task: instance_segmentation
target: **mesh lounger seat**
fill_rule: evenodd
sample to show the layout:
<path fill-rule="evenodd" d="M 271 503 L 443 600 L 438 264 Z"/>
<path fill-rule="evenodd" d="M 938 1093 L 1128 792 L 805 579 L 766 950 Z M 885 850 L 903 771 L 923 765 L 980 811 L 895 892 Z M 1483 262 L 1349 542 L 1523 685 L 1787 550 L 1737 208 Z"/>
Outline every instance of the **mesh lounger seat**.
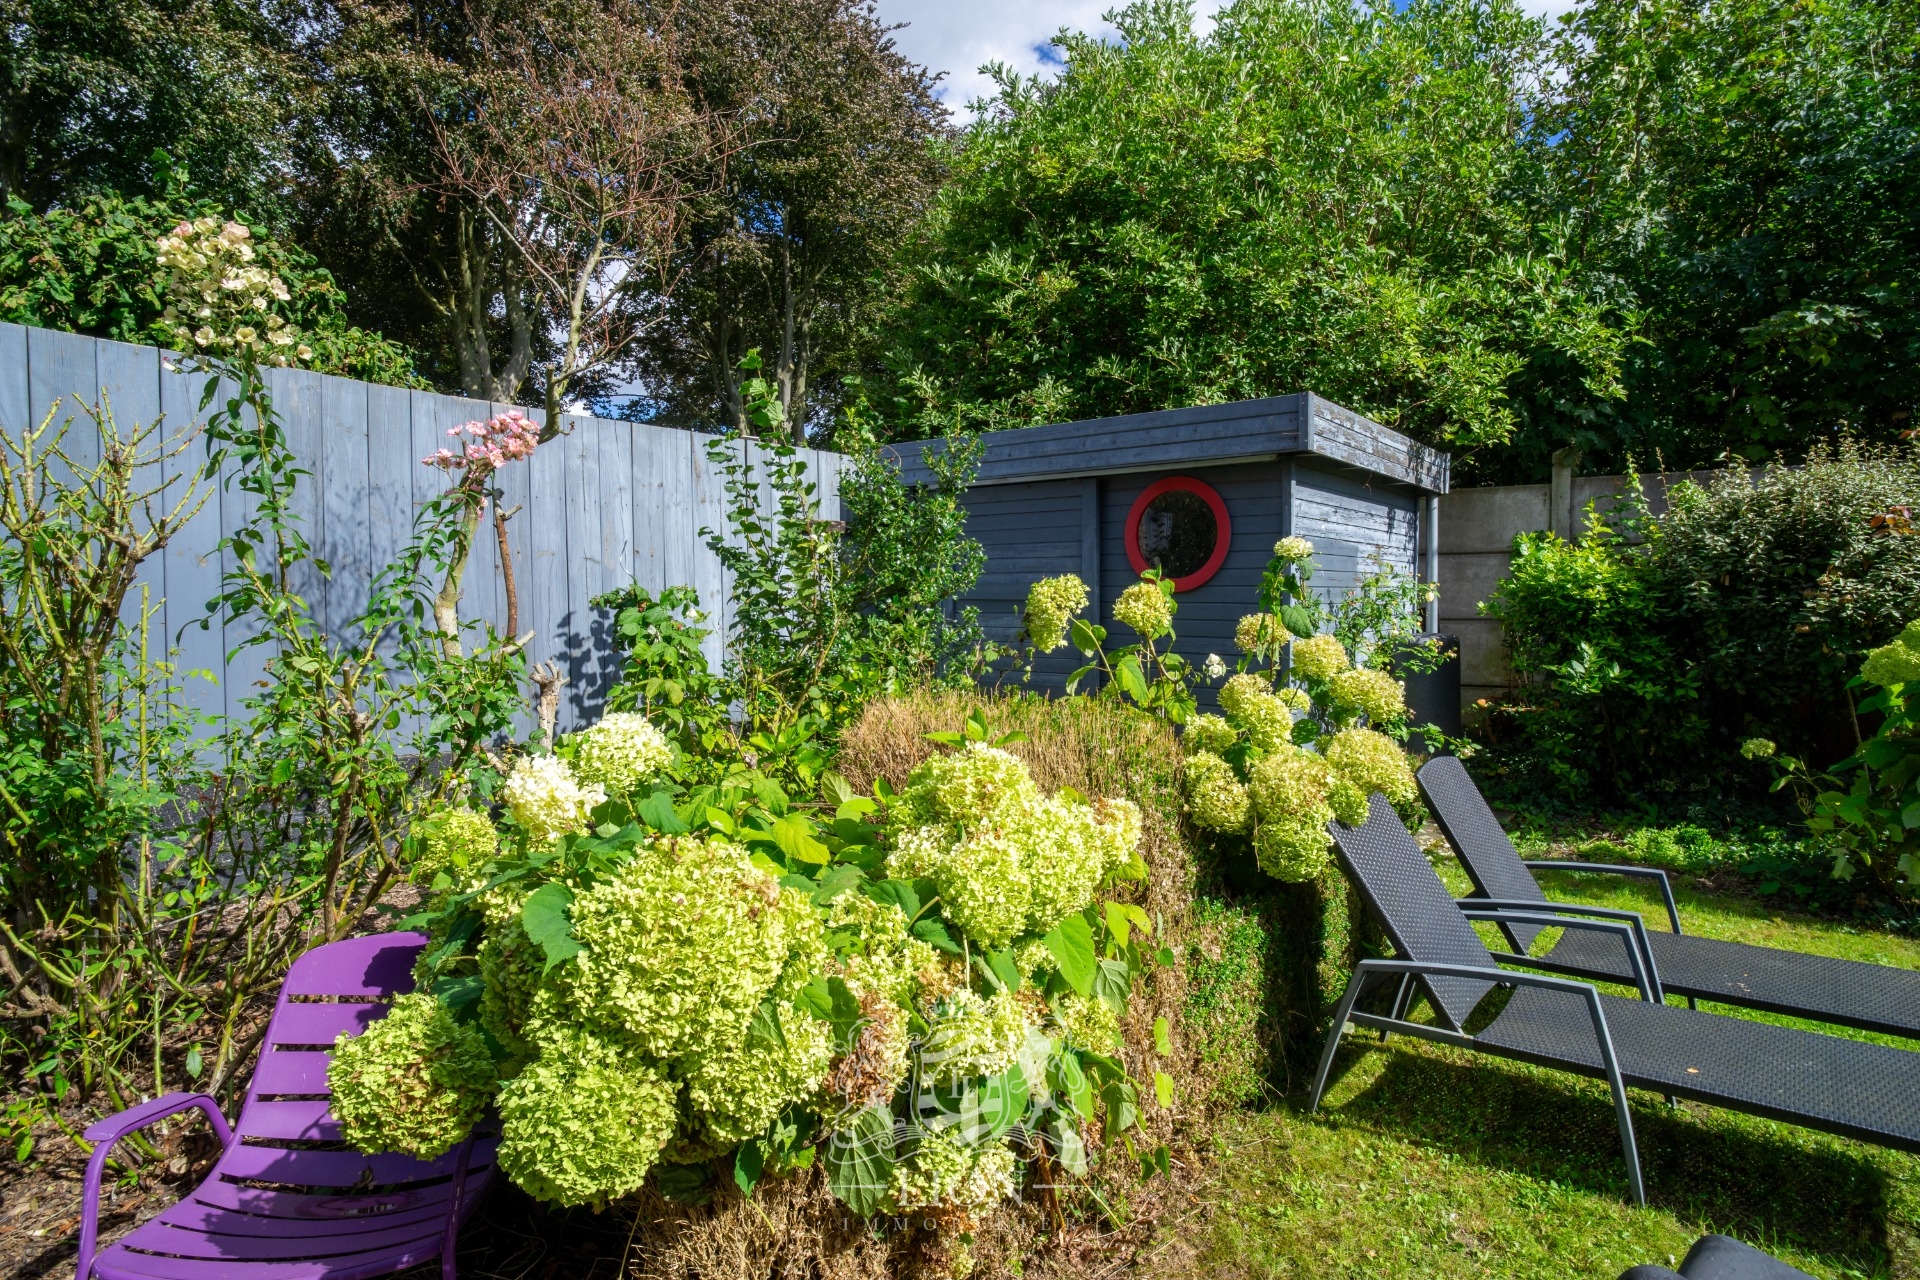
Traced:
<path fill-rule="evenodd" d="M 1589 984 L 1555 976 L 1502 969 L 1479 937 L 1385 799 L 1374 795 L 1368 821 L 1360 828 L 1331 827 L 1344 864 L 1385 927 L 1398 958 L 1360 961 L 1337 1009 L 1315 1080 L 1310 1109 L 1318 1108 L 1341 1037 L 1352 1027 L 1402 1033 L 1608 1080 L 1634 1194 L 1642 1204 L 1645 1196 L 1624 1088 L 1631 1086 L 1744 1111 L 1903 1150 L 1920 1151 L 1920 1054 L 1657 1003 L 1604 995 Z M 1368 984 L 1385 977 L 1400 987 L 1390 1015 L 1355 1012 L 1354 1003 Z M 1468 1018 L 1486 995 L 1502 984 L 1516 988 L 1505 1006 L 1482 1030 L 1467 1035 Z M 1435 1024 L 1410 1022 L 1404 1015 L 1415 984 L 1435 1011 Z"/>
<path fill-rule="evenodd" d="M 1662 891 L 1672 932 L 1634 931 L 1649 951 L 1659 987 L 1667 992 L 1891 1034 L 1920 1037 L 1920 972 L 1683 934 L 1667 875 L 1658 869 L 1558 861 L 1523 861 L 1458 758 L 1437 756 L 1420 770 L 1418 780 L 1437 821 L 1482 898 L 1499 905 L 1557 910 L 1533 878 L 1533 869 L 1619 874 L 1655 880 Z M 1566 933 L 1546 954 L 1528 961 L 1535 967 L 1597 980 L 1632 982 L 1632 968 L 1621 936 L 1580 929 Z M 1499 926 L 1516 953 L 1525 954 L 1546 925 L 1506 920 Z"/>
<path fill-rule="evenodd" d="M 1624 1271 L 1618 1280 L 1814 1280 L 1805 1273 L 1749 1245 L 1724 1235 L 1711 1234 L 1702 1237 L 1692 1247 L 1676 1272 L 1663 1266 L 1644 1264 Z"/>
<path fill-rule="evenodd" d="M 413 932 L 350 939 L 312 949 L 292 964 L 280 993 L 238 1121 L 231 1131 L 213 1100 L 205 1095 L 173 1093 L 96 1123 L 84 1135 L 96 1145 L 86 1171 L 77 1277 L 83 1280 L 358 1280 L 402 1270 L 439 1257 L 444 1280 L 454 1280 L 453 1240 L 491 1179 L 496 1138 L 475 1136 L 433 1162 L 396 1154 L 368 1156 L 346 1149 L 330 1110 L 327 1071 L 335 1038 L 342 1032 L 357 1034 L 385 1013 L 389 998 L 412 990 L 412 967 L 427 938 Z M 101 1179 L 108 1154 L 119 1138 L 190 1107 L 202 1110 L 225 1147 L 213 1170 L 194 1192 L 96 1254 Z"/>

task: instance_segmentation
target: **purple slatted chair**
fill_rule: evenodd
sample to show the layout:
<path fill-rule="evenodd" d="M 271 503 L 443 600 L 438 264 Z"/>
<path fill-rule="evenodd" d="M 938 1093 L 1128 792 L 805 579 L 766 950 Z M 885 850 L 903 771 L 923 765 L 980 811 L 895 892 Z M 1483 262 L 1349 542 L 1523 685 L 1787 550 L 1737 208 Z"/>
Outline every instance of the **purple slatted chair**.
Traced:
<path fill-rule="evenodd" d="M 98 1122 L 84 1133 L 95 1146 L 86 1172 L 77 1280 L 354 1280 L 391 1273 L 440 1257 L 444 1280 L 455 1280 L 455 1236 L 491 1178 L 496 1138 L 478 1135 L 433 1162 L 391 1153 L 366 1157 L 345 1147 L 329 1105 L 327 1069 L 337 1034 L 357 1034 L 386 1012 L 385 999 L 411 991 L 414 961 L 428 939 L 418 933 L 398 933 L 357 938 L 318 947 L 296 960 L 285 979 L 237 1125 L 231 1131 L 211 1097 L 176 1092 Z M 212 1172 L 195 1192 L 96 1254 L 101 1181 L 108 1152 L 124 1136 L 191 1107 L 203 1111 L 225 1147 Z"/>

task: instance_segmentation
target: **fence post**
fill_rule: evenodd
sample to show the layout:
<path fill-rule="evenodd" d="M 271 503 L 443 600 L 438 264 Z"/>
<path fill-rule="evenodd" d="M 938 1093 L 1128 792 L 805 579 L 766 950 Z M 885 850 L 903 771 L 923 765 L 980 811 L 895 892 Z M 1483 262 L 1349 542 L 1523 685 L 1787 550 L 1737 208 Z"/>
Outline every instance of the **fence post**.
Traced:
<path fill-rule="evenodd" d="M 1581 452 L 1571 446 L 1554 451 L 1551 461 L 1552 466 L 1549 493 L 1549 523 L 1551 532 L 1563 539 L 1570 540 L 1574 537 L 1574 519 L 1572 478 Z"/>

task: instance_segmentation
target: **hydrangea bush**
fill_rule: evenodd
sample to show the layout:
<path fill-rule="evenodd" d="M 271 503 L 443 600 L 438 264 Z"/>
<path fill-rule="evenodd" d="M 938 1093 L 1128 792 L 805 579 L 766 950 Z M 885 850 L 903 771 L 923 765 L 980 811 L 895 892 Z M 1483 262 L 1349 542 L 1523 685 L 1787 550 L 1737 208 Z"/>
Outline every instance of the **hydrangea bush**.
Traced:
<path fill-rule="evenodd" d="M 1354 664 L 1340 637 L 1318 630 L 1331 615 L 1309 590 L 1314 549 L 1309 540 L 1292 535 L 1276 542 L 1259 591 L 1261 611 L 1242 617 L 1234 633 L 1242 655 L 1232 676 L 1216 655 L 1197 671 L 1157 644 L 1171 635 L 1176 605 L 1170 582 L 1152 573 L 1120 594 L 1113 617 L 1140 636 L 1139 644 L 1109 661 L 1102 648 L 1106 630 L 1074 616 L 1088 603 L 1085 585 L 1072 576 L 1037 581 L 1028 593 L 1025 630 L 1038 653 L 1068 638 L 1092 660 L 1074 680 L 1099 667 L 1111 677 L 1108 687 L 1183 726 L 1189 810 L 1196 825 L 1229 840 L 1246 840 L 1262 871 L 1284 881 L 1313 880 L 1327 868 L 1332 847 L 1327 822 L 1364 822 L 1370 793 L 1381 792 L 1410 820 L 1420 811 L 1416 783 L 1397 738 L 1405 737 L 1407 709 L 1401 684 L 1385 671 Z M 1040 921 L 1023 915 L 1032 878 L 1021 842 L 1048 838 L 1050 818 L 1034 809 L 1015 822 L 965 816 L 964 803 L 929 815 L 961 824 L 952 841 L 920 829 L 909 833 L 898 857 L 916 873 L 946 878 L 960 920 L 993 945 Z M 948 761 L 932 793 L 936 809 L 949 788 L 998 789 L 1002 764 L 984 752 Z M 1226 677 L 1217 695 L 1223 716 L 1197 714 L 1190 686 L 1196 674 L 1205 679 Z M 1062 869 L 1051 883 L 1078 884 L 1088 869 Z M 995 874 L 976 881 L 967 874 L 988 866 Z"/>
<path fill-rule="evenodd" d="M 858 797 L 842 784 L 822 811 L 790 800 L 772 780 L 742 769 L 725 786 L 675 784 L 672 745 L 639 713 L 614 713 L 546 754 L 519 758 L 498 787 L 501 813 L 453 807 L 420 821 L 410 841 L 413 878 L 430 896 L 415 924 L 430 933 L 412 994 L 363 1036 L 339 1043 L 331 1081 L 346 1140 L 360 1150 L 444 1151 L 467 1134 L 490 1100 L 501 1122 L 500 1169 L 534 1196 L 561 1204 L 606 1204 L 656 1177 L 676 1194 L 728 1175 L 748 1195 L 761 1179 L 824 1162 L 830 1188 L 861 1215 L 925 1210 L 962 1227 L 1016 1191 L 1030 1160 L 1082 1176 L 1093 1152 L 1138 1122 L 1141 1092 L 1114 1055 L 1133 978 L 1159 960 L 1141 952 L 1153 925 L 1138 908 L 1099 900 L 1105 888 L 1143 875 L 1140 813 L 1128 800 L 1046 792 L 977 715 L 900 788 Z M 1157 1075 L 1154 1090 L 1166 1106 L 1171 1082 Z"/>

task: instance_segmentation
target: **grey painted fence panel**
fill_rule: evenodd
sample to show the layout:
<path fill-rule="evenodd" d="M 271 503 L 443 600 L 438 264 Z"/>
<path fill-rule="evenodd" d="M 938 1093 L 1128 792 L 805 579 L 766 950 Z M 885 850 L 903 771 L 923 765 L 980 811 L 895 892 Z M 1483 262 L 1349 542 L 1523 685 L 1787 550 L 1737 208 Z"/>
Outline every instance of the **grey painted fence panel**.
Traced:
<path fill-rule="evenodd" d="M 726 577 L 698 530 L 726 528 L 724 478 L 706 456 L 711 438 L 679 430 L 569 415 L 566 434 L 498 473 L 519 603 L 519 630 L 532 633 L 530 660 L 556 659 L 573 680 L 562 706 L 563 728 L 592 717 L 612 668 L 607 623 L 589 606 L 590 597 L 637 579 L 653 593 L 675 583 L 695 586 L 714 629 L 705 646 L 711 662 L 719 663 L 727 624 Z M 315 552 L 332 565 L 331 577 L 295 583 L 334 634 L 366 608 L 371 581 L 411 541 L 418 512 L 454 478 L 419 461 L 452 441 L 446 430 L 506 410 L 506 406 L 289 370 L 274 370 L 268 381 L 303 475 L 291 504 Z M 179 372 L 155 349 L 0 323 L 0 428 L 12 434 L 37 424 L 57 399 L 75 421 L 67 451 L 83 461 L 97 459 L 98 441 L 79 404 L 96 403 L 104 386 L 124 432 L 162 417 L 166 441 L 198 436 L 203 377 Z M 265 647 L 242 647 L 252 624 L 200 624 L 230 565 L 219 544 L 252 516 L 253 500 L 234 485 L 230 462 L 223 476 L 206 479 L 206 506 L 142 572 L 161 611 L 154 619 L 155 657 L 163 646 L 175 649 L 183 702 L 201 714 L 239 716 L 265 671 Z M 463 622 L 506 629 L 504 581 L 490 511 L 472 550 L 461 609 Z M 804 450 L 824 516 L 837 520 L 839 455 Z M 205 442 L 193 437 L 186 450 L 157 470 L 149 485 L 170 479 L 179 493 L 205 458 Z"/>

